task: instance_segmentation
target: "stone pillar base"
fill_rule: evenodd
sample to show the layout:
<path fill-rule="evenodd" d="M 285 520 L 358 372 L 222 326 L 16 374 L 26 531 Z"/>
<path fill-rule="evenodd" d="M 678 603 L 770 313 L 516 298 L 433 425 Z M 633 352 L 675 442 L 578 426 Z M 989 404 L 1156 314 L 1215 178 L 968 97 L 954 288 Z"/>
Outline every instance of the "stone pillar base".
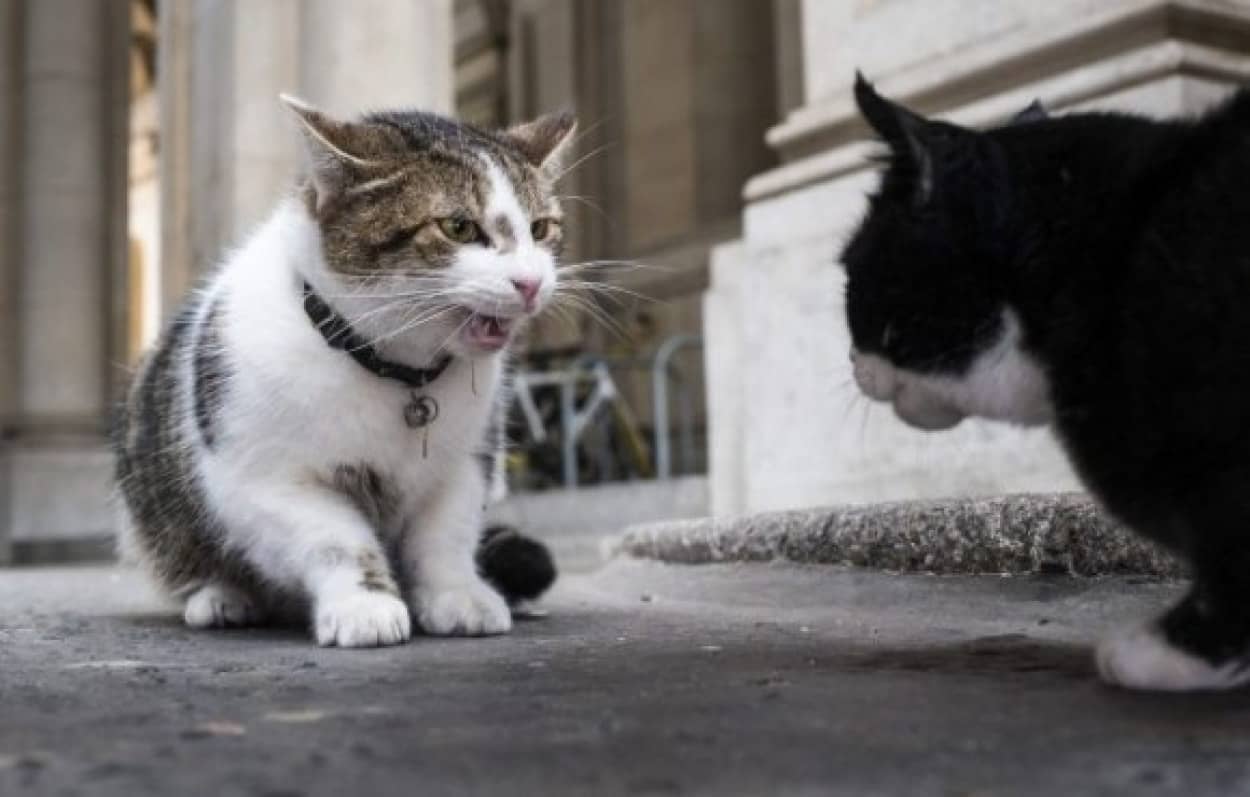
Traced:
<path fill-rule="evenodd" d="M 24 563 L 108 558 L 111 554 L 117 515 L 112 486 L 112 457 L 102 440 L 87 439 L 41 443 L 12 442 L 0 451 L 0 562 Z"/>

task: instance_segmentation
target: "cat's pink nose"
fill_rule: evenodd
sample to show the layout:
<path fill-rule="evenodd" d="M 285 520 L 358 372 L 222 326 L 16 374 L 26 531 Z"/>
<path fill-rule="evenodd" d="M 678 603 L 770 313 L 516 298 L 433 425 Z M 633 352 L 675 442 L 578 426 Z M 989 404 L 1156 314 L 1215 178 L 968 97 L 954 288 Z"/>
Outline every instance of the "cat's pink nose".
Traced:
<path fill-rule="evenodd" d="M 511 282 L 524 301 L 526 309 L 532 309 L 541 286 L 541 280 L 535 280 L 513 279 Z"/>

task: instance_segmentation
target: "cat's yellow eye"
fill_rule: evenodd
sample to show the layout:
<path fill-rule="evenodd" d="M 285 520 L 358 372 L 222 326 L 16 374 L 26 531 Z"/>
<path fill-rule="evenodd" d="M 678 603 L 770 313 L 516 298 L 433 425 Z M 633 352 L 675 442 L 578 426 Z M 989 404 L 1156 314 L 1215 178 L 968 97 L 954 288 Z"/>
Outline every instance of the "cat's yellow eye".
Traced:
<path fill-rule="evenodd" d="M 539 242 L 546 240 L 552 235 L 558 223 L 551 219 L 538 219 L 531 224 L 531 234 L 534 241 Z"/>
<path fill-rule="evenodd" d="M 456 216 L 438 220 L 438 226 L 442 234 L 451 241 L 462 244 L 469 244 L 479 241 L 482 237 L 480 229 L 476 223 L 464 217 Z"/>

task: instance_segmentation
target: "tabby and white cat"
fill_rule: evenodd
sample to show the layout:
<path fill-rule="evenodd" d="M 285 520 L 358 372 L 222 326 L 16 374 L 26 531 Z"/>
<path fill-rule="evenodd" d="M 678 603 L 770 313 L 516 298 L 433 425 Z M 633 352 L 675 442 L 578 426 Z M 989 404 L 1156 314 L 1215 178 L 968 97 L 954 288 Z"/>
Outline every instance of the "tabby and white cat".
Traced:
<path fill-rule="evenodd" d="M 1121 686 L 1155 690 L 1227 689 L 1250 682 L 1250 224 L 1250 94 L 1245 91 L 1199 119 L 1160 122 L 1119 114 L 1033 115 L 1016 123 L 982 133 L 924 118 L 881 97 L 860 77 L 854 92 L 863 115 L 890 147 L 891 157 L 866 219 L 843 252 L 855 379 L 868 397 L 891 404 L 899 418 L 921 428 L 942 430 L 972 416 L 1053 427 L 1088 488 L 1115 516 L 1190 561 L 1195 578 L 1189 594 L 1161 618 L 1108 639 L 1096 657 L 1102 678 Z"/>
<path fill-rule="evenodd" d="M 291 605 L 308 615 L 318 644 L 348 647 L 393 645 L 409 639 L 413 620 L 430 635 L 502 634 L 511 628 L 510 600 L 537 596 L 555 579 L 551 558 L 540 544 L 510 532 L 483 535 L 483 509 L 499 437 L 506 351 L 518 327 L 545 307 L 555 290 L 563 218 L 553 186 L 576 125 L 571 115 L 553 115 L 501 132 L 489 132 L 430 114 L 408 111 L 373 113 L 353 121 L 338 120 L 292 98 L 283 98 L 300 122 L 308 156 L 308 178 L 186 303 L 137 374 L 114 433 L 119 485 L 129 517 L 122 549 L 146 563 L 171 592 L 185 599 L 185 623 L 196 628 L 254 624 Z"/>

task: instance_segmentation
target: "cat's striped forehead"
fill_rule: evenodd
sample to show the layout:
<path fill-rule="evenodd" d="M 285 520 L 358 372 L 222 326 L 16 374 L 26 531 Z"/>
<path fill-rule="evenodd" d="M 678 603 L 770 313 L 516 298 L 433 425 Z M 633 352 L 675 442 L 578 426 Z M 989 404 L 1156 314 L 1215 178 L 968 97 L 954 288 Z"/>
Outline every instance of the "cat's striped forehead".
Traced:
<path fill-rule="evenodd" d="M 406 189 L 445 194 L 447 198 L 464 204 L 477 215 L 484 212 L 492 194 L 504 190 L 514 194 L 519 205 L 531 216 L 552 212 L 549 182 L 544 174 L 527 160 L 524 154 L 504 136 L 436 115 L 417 111 L 389 111 L 366 115 L 355 127 L 358 147 L 367 151 L 369 159 L 392 167 L 390 173 L 374 180 L 379 188 L 385 180 L 397 193 Z"/>
<path fill-rule="evenodd" d="M 463 162 L 483 185 L 490 185 L 491 179 L 485 164 L 492 163 L 499 167 L 508 178 L 514 191 L 528 204 L 538 204 L 544 191 L 546 181 L 540 171 L 527 161 L 524 153 L 504 136 L 483 130 L 471 125 L 420 111 L 389 111 L 370 114 L 363 119 L 364 125 L 375 129 L 387 139 L 386 151 L 400 160 L 425 153 L 436 155 Z"/>
<path fill-rule="evenodd" d="M 560 218 L 559 200 L 553 194 L 550 178 L 504 136 L 422 112 L 388 112 L 369 115 L 350 125 L 350 146 L 367 164 L 345 189 L 330 213 L 320 213 L 328 263 L 342 271 L 359 272 L 396 267 L 401 252 L 392 250 L 408 231 L 420 229 L 405 250 L 415 249 L 419 258 L 404 257 L 407 266 L 421 263 L 436 268 L 450 264 L 459 246 L 431 228 L 441 219 L 462 218 L 476 223 L 504 248 L 527 236 L 530 224 L 540 218 Z"/>

